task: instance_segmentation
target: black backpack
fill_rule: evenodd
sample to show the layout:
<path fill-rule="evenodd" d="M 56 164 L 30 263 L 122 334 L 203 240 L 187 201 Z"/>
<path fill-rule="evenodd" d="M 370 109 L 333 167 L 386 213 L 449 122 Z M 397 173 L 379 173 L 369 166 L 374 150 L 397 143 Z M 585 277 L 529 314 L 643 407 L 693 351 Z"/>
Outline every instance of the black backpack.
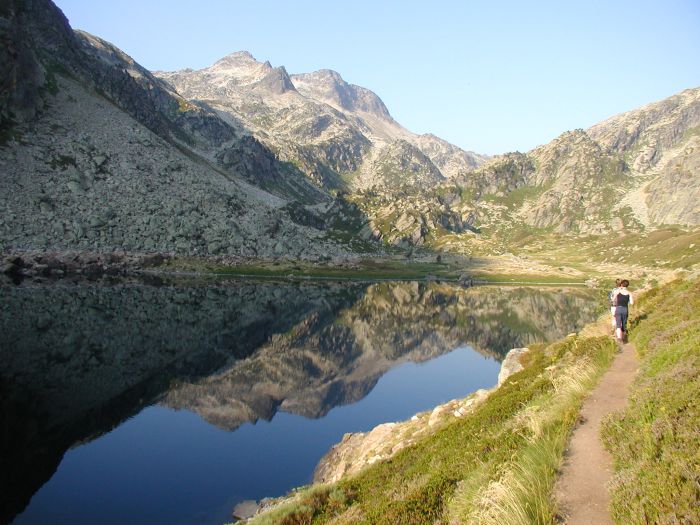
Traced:
<path fill-rule="evenodd" d="M 627 294 L 618 293 L 615 297 L 615 306 L 617 306 L 628 307 L 630 296 Z"/>

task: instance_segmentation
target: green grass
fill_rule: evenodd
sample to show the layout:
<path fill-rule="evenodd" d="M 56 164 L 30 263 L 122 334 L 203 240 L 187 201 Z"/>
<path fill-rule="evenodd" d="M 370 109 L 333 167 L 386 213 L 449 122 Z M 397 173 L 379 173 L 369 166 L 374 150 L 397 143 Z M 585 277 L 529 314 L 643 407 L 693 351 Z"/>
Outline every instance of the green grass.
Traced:
<path fill-rule="evenodd" d="M 268 262 L 260 261 L 250 264 L 227 266 L 206 258 L 188 257 L 177 257 L 169 259 L 159 269 L 165 272 L 189 272 L 206 273 L 224 276 L 236 276 L 273 278 L 376 280 L 420 280 L 431 278 L 448 281 L 456 281 L 462 274 L 467 273 L 480 283 L 492 284 L 572 285 L 583 284 L 583 279 L 562 275 L 546 275 L 503 273 L 488 270 L 470 263 L 444 262 L 437 262 L 438 253 L 432 262 L 421 260 L 404 260 L 397 258 L 367 258 L 346 266 L 334 266 L 326 262 L 314 263 L 283 261 Z"/>
<path fill-rule="evenodd" d="M 507 206 L 511 210 L 521 206 L 526 200 L 533 200 L 537 198 L 550 188 L 552 184 L 550 183 L 543 186 L 523 186 L 506 193 L 502 196 L 500 196 L 489 194 L 483 196 L 483 199 Z"/>
<path fill-rule="evenodd" d="M 512 243 L 508 248 L 515 253 L 523 253 L 541 262 L 555 266 L 565 265 L 594 275 L 598 273 L 595 268 L 599 263 L 613 263 L 648 268 L 673 269 L 682 268 L 691 269 L 700 263 L 700 228 L 686 228 L 678 226 L 667 226 L 648 232 L 621 233 L 605 235 L 571 236 L 544 233 L 540 232 L 524 238 L 511 237 Z"/>
<path fill-rule="evenodd" d="M 581 399 L 612 359 L 615 346 L 609 337 L 587 338 L 572 337 L 548 346 L 540 345 L 524 357 L 525 369 L 514 375 L 468 416 L 450 421 L 433 433 L 395 455 L 335 484 L 303 490 L 287 503 L 250 521 L 251 525 L 279 523 L 288 525 L 324 523 L 353 524 L 510 523 L 551 522 L 556 512 L 551 493 L 564 446 L 577 417 Z"/>
<path fill-rule="evenodd" d="M 459 275 L 459 270 L 446 264 L 423 262 L 407 262 L 392 260 L 374 260 L 368 259 L 356 264 L 349 268 L 317 265 L 307 265 L 300 263 L 261 264 L 217 268 L 214 272 L 221 275 L 244 275 L 266 277 L 326 278 L 367 280 L 384 279 L 423 279 L 430 275 L 445 279 L 456 279 Z"/>
<path fill-rule="evenodd" d="M 603 439 L 614 457 L 615 473 L 612 488 L 612 514 L 616 522 L 622 524 L 671 523 L 700 523 L 700 279 L 689 281 L 678 281 L 649 293 L 638 302 L 639 313 L 632 323 L 632 339 L 641 357 L 640 373 L 632 388 L 629 406 L 625 412 L 608 420 L 603 429 Z"/>
<path fill-rule="evenodd" d="M 487 271 L 476 270 L 471 273 L 475 279 L 486 283 L 513 284 L 537 284 L 550 285 L 573 284 L 583 284 L 585 279 L 579 279 L 569 276 L 545 275 L 524 274 L 504 273 L 494 273 Z"/>

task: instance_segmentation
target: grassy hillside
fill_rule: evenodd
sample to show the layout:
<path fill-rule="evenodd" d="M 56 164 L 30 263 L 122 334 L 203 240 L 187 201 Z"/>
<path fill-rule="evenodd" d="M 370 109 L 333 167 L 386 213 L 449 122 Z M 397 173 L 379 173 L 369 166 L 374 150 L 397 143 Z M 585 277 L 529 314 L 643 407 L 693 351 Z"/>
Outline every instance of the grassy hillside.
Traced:
<path fill-rule="evenodd" d="M 440 523 L 499 523 L 552 522 L 556 513 L 551 492 L 566 441 L 576 420 L 582 399 L 611 361 L 616 346 L 609 337 L 576 337 L 533 349 L 524 358 L 526 368 L 510 378 L 468 417 L 454 419 L 414 445 L 399 452 L 388 461 L 375 464 L 356 475 L 331 485 L 323 485 L 301 490 L 289 501 L 251 521 L 254 525 L 278 523 L 287 525 L 324 523 L 411 524 Z"/>
<path fill-rule="evenodd" d="M 622 524 L 671 523 L 700 523 L 700 280 L 678 281 L 644 296 L 637 307 L 640 312 L 634 322 L 631 337 L 642 359 L 640 373 L 634 385 L 626 412 L 609 420 L 603 430 L 603 437 L 614 457 L 616 473 L 612 487 L 612 513 L 616 522 Z"/>

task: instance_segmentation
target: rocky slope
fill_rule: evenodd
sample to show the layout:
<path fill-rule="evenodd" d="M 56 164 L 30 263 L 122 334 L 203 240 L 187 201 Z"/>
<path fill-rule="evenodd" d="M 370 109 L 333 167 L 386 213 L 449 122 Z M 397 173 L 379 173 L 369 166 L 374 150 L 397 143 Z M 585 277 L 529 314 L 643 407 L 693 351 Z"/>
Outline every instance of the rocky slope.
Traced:
<path fill-rule="evenodd" d="M 348 83 L 335 71 L 322 70 L 311 73 L 289 75 L 283 67 L 273 68 L 268 62 L 262 63 L 246 52 L 237 52 L 223 58 L 211 66 L 198 71 L 188 70 L 155 73 L 188 99 L 204 102 L 239 124 L 285 159 L 297 165 L 320 186 L 331 189 L 359 188 L 381 186 L 387 191 L 403 185 L 422 187 L 444 180 L 462 170 L 474 168 L 483 162 L 486 157 L 462 150 L 434 136 L 418 136 L 401 127 L 391 116 L 381 99 L 368 89 Z M 411 176 L 416 173 L 423 175 L 417 178 Z"/>
<path fill-rule="evenodd" d="M 423 190 L 407 190 L 391 195 L 385 191 L 360 191 L 352 199 L 369 219 L 369 230 L 373 237 L 398 245 L 426 245 L 441 249 L 461 251 L 495 250 L 497 245 L 508 247 L 511 240 L 537 234 L 582 235 L 648 231 L 670 224 L 694 227 L 700 225 L 700 184 L 696 175 L 700 161 L 700 87 L 614 117 L 589 129 L 566 132 L 549 143 L 526 153 L 510 153 L 492 158 L 479 168 L 460 172 L 450 180 L 425 185 Z"/>
<path fill-rule="evenodd" d="M 700 126 L 700 88 L 684 91 L 667 99 L 613 117 L 588 129 L 565 133 L 550 143 L 526 154 L 532 165 L 524 183 L 542 193 L 530 199 L 518 212 L 530 226 L 588 233 L 599 233 L 631 227 L 669 224 L 700 225 L 700 210 L 697 205 L 700 189 L 694 173 L 700 160 L 698 133 Z"/>
<path fill-rule="evenodd" d="M 96 37 L 71 30 L 61 12 L 47 0 L 12 2 L 3 6 L 0 36 L 4 43 L 0 64 L 3 79 L 8 78 L 0 93 L 2 125 L 0 199 L 4 215 L 0 219 L 0 246 L 14 249 L 31 248 L 156 251 L 196 254 L 229 254 L 253 257 L 319 257 L 347 252 L 328 239 L 307 219 L 298 225 L 285 205 L 293 203 L 317 203 L 330 200 L 328 195 L 316 189 L 300 171 L 280 161 L 270 150 L 203 105 L 191 104 L 119 50 Z"/>
<path fill-rule="evenodd" d="M 680 224 L 695 225 L 700 224 L 700 208 L 697 204 L 700 193 L 700 183 L 697 176 L 700 159 L 700 88 L 686 90 L 666 99 L 611 118 L 589 129 L 588 134 L 607 150 L 624 158 L 636 183 L 629 193 L 621 198 L 621 204 L 630 206 L 637 219 L 646 224 Z"/>
<path fill-rule="evenodd" d="M 552 228 L 556 231 L 594 233 L 676 224 L 691 226 L 700 224 L 700 209 L 697 204 L 700 197 L 700 184 L 695 176 L 700 158 L 698 131 L 700 127 L 700 89 L 691 89 L 663 100 L 611 118 L 585 131 L 580 130 L 562 135 L 549 144 L 528 152 L 536 167 L 528 180 L 529 184 L 544 191 L 520 209 L 518 214 L 527 224 L 539 228 Z"/>

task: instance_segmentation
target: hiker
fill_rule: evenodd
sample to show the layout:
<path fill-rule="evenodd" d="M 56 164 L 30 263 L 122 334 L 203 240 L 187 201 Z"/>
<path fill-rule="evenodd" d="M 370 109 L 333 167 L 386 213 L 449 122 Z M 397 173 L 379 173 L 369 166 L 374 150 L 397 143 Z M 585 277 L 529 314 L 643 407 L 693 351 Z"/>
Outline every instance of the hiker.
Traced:
<path fill-rule="evenodd" d="M 624 342 L 626 338 L 627 332 L 626 326 L 628 317 L 629 305 L 633 305 L 633 298 L 627 289 L 629 285 L 629 280 L 624 279 L 620 282 L 620 286 L 616 291 L 613 301 L 615 306 L 616 336 L 618 340 Z"/>
<path fill-rule="evenodd" d="M 614 333 L 617 326 L 615 315 L 615 310 L 614 299 L 619 289 L 622 279 L 618 278 L 615 281 L 615 287 L 610 291 L 608 295 L 609 303 L 611 314 L 611 321 L 613 332 Z"/>

